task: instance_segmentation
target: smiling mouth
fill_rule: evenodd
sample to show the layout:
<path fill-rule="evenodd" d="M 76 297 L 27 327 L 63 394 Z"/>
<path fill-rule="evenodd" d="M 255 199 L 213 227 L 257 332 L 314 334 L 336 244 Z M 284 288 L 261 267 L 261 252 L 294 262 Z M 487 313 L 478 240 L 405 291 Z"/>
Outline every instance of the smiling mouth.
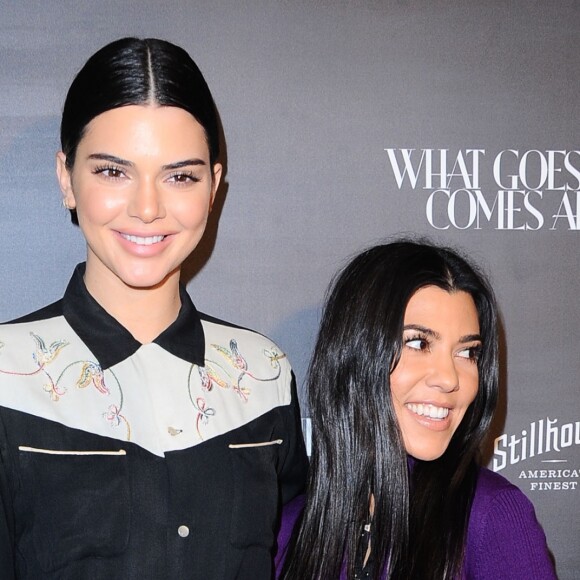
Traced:
<path fill-rule="evenodd" d="M 404 405 L 412 412 L 420 416 L 427 417 L 431 419 L 440 420 L 444 419 L 448 416 L 449 412 L 449 408 L 439 407 L 435 406 L 431 404 L 420 404 L 408 403 Z"/>
<path fill-rule="evenodd" d="M 121 237 L 128 241 L 129 241 L 138 245 L 142 245 L 146 246 L 155 244 L 160 242 L 164 240 L 166 236 L 162 235 L 159 235 L 143 237 L 131 235 L 120 233 Z"/>

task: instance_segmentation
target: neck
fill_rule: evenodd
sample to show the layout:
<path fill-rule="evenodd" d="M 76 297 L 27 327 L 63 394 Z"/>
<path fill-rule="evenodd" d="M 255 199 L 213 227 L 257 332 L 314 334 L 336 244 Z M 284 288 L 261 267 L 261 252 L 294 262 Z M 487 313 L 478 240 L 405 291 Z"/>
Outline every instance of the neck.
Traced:
<path fill-rule="evenodd" d="M 94 299 L 112 316 L 133 335 L 135 339 L 143 344 L 150 343 L 169 326 L 174 322 L 178 315 L 181 304 L 179 293 L 179 268 L 171 273 L 160 283 L 152 287 L 140 288 L 126 285 L 121 279 L 114 275 L 108 276 L 96 275 L 87 264 L 87 268 L 84 279 L 87 289 Z"/>

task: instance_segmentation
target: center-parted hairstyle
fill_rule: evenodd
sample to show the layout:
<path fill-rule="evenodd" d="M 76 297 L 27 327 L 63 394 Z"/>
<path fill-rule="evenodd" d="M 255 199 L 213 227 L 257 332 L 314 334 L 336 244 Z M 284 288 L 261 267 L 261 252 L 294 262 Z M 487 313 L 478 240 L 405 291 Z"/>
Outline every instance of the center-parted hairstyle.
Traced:
<path fill-rule="evenodd" d="M 155 39 L 122 38 L 105 46 L 91 56 L 75 78 L 68 92 L 64 106 L 61 125 L 61 146 L 66 158 L 66 165 L 69 170 L 73 167 L 77 148 L 90 121 L 97 116 L 109 110 L 130 105 L 153 105 L 178 107 L 190 113 L 204 128 L 208 144 L 211 166 L 215 163 L 219 154 L 219 127 L 216 109 L 210 91 L 200 70 L 185 50 L 167 41 Z"/>
<path fill-rule="evenodd" d="M 403 240 L 373 247 L 354 258 L 335 278 L 329 290 L 308 378 L 308 395 L 313 426 L 313 451 L 305 510 L 296 528 L 285 562 L 283 579 L 338 579 L 342 567 L 346 567 L 348 579 L 353 577 L 362 528 L 369 520 L 369 497 L 374 496 L 371 548 L 373 556 L 371 578 L 437 580 L 454 578 L 461 567 L 469 514 L 477 477 L 476 457 L 491 422 L 498 395 L 498 317 L 494 294 L 484 276 L 457 252 L 424 242 Z M 408 459 L 391 399 L 390 376 L 401 356 L 405 310 L 410 299 L 419 289 L 432 285 L 449 292 L 465 291 L 473 298 L 477 311 L 483 347 L 478 362 L 479 385 L 477 394 L 444 454 L 433 462 Z"/>

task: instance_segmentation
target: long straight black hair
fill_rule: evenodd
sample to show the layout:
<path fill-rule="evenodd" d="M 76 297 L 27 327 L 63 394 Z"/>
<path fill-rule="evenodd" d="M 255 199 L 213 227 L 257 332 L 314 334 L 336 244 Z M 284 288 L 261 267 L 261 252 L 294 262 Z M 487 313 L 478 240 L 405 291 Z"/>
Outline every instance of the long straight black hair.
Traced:
<path fill-rule="evenodd" d="M 455 578 L 461 570 L 468 520 L 477 478 L 476 455 L 492 419 L 498 392 L 498 348 L 497 311 L 494 295 L 484 276 L 456 251 L 422 242 L 404 240 L 368 249 L 352 260 L 333 282 L 328 295 L 308 376 L 308 394 L 313 425 L 313 451 L 306 504 L 289 546 L 282 577 L 287 580 L 329 580 L 338 578 L 344 566 L 352 579 L 363 525 L 369 521 L 369 497 L 374 496 L 372 523 L 372 578 L 438 580 Z M 478 362 L 479 382 L 478 392 L 444 454 L 435 461 L 414 461 L 411 470 L 391 399 L 389 376 L 400 359 L 406 305 L 418 289 L 433 285 L 449 292 L 463 291 L 471 295 L 476 306 L 483 346 Z"/>

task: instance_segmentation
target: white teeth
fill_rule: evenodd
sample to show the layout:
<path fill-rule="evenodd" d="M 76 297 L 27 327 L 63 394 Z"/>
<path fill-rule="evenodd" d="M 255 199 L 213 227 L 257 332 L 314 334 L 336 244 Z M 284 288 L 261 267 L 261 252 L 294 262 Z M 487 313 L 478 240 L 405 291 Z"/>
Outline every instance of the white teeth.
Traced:
<path fill-rule="evenodd" d="M 161 242 L 165 236 L 161 235 L 144 237 L 141 237 L 133 235 L 129 235 L 121 233 L 122 237 L 127 240 L 138 245 L 150 245 Z"/>
<path fill-rule="evenodd" d="M 417 404 L 409 403 L 405 406 L 414 413 L 421 416 L 426 416 L 432 419 L 442 419 L 446 418 L 449 413 L 449 409 L 442 407 L 437 407 L 433 405 L 429 404 Z"/>

